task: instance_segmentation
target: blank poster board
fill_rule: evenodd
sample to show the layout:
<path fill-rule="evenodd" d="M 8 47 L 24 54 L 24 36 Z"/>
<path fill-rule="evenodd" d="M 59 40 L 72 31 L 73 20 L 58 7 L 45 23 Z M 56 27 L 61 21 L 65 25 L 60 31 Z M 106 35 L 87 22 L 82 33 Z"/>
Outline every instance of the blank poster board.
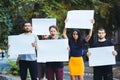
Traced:
<path fill-rule="evenodd" d="M 69 56 L 67 46 L 68 48 L 68 40 L 66 39 L 61 39 L 57 40 L 39 40 L 38 43 L 37 60 L 37 62 L 63 62 L 66 61 L 64 62 L 68 61 Z"/>
<path fill-rule="evenodd" d="M 32 21 L 33 33 L 37 35 L 50 35 L 49 31 L 49 27 L 52 25 L 55 25 L 56 27 L 56 19 L 54 18 L 33 18 Z"/>
<path fill-rule="evenodd" d="M 97 66 L 108 65 L 112 65 L 116 64 L 115 57 L 112 53 L 113 50 L 114 52 L 114 46 L 109 46 L 105 47 L 101 47 L 93 48 L 89 48 L 89 52 L 91 52 L 91 56 L 89 56 L 89 66 Z"/>
<path fill-rule="evenodd" d="M 86 29 L 92 29 L 93 25 L 91 22 L 92 19 L 94 19 L 94 10 L 70 10 L 72 11 L 68 11 L 67 16 L 67 21 L 65 25 L 66 28 L 73 28 Z"/>
<path fill-rule="evenodd" d="M 34 37 L 32 36 L 27 36 L 27 37 L 23 35 L 15 35 L 13 36 L 8 36 L 8 43 L 10 46 L 8 50 L 8 53 L 10 57 L 8 58 L 15 58 L 16 59 L 19 54 L 35 54 L 35 47 L 32 46 L 32 44 L 34 41 Z"/>

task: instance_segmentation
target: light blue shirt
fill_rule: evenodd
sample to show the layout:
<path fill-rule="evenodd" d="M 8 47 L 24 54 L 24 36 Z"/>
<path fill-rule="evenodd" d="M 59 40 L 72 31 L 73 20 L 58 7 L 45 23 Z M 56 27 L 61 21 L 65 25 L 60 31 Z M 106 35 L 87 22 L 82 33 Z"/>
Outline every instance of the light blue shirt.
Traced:
<path fill-rule="evenodd" d="M 30 61 L 34 61 L 38 58 L 36 58 L 36 53 L 32 54 L 21 54 L 18 56 L 19 60 L 25 60 Z M 36 44 L 38 39 L 37 35 L 33 34 L 34 33 L 26 34 L 23 33 L 19 35 L 25 35 L 26 37 L 29 36 L 34 37 L 30 39 L 34 39 L 34 41 Z M 32 46 L 32 43 L 31 44 Z"/>

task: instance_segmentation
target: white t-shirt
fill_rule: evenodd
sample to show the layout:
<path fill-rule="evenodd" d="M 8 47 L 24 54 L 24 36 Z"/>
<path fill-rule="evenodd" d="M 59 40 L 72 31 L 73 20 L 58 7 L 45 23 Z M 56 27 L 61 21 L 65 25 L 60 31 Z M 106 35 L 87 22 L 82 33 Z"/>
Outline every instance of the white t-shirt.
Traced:
<path fill-rule="evenodd" d="M 19 60 L 25 60 L 30 61 L 34 61 L 38 58 L 36 58 L 36 53 L 32 54 L 20 54 L 19 56 Z M 32 38 L 30 39 L 34 39 L 34 41 L 36 44 L 38 39 L 37 35 L 36 35 L 32 33 L 28 34 L 23 33 L 19 35 L 23 35 L 27 37 L 31 36 Z M 31 44 L 32 46 L 32 43 Z"/>

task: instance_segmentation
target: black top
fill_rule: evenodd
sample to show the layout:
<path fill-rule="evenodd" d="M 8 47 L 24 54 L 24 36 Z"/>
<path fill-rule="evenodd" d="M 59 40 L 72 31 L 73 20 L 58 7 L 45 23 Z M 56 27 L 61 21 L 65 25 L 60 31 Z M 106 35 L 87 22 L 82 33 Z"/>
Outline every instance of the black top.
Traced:
<path fill-rule="evenodd" d="M 84 55 L 83 54 L 83 47 L 86 42 L 85 39 L 81 39 L 81 41 L 80 39 L 78 43 L 76 43 L 72 40 L 69 40 L 70 52 L 70 56 L 77 57 Z"/>
<path fill-rule="evenodd" d="M 106 40 L 102 42 L 100 42 L 98 41 L 93 44 L 93 47 L 101 47 L 108 46 L 112 46 L 113 45 L 111 41 L 110 40 Z"/>

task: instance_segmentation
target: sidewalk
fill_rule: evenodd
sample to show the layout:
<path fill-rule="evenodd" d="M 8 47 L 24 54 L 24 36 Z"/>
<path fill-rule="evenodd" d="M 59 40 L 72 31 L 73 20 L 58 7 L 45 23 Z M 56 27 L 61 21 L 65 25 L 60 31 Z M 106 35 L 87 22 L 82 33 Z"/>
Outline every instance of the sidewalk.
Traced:
<path fill-rule="evenodd" d="M 88 63 L 86 61 L 85 66 L 85 74 L 84 78 L 86 78 L 83 80 L 93 80 L 93 68 L 92 67 L 88 67 Z M 18 76 L 14 76 L 10 74 L 5 74 L 4 72 L 0 71 L 0 76 L 0 80 L 5 80 L 1 78 L 3 77 L 8 79 L 4 79 L 7 80 L 20 80 L 20 77 Z M 120 80 L 120 65 L 115 65 L 117 66 L 113 66 L 113 78 L 114 76 L 113 80 Z M 64 66 L 64 80 L 70 80 L 69 72 L 68 67 L 69 66 Z M 9 65 L 4 61 L 1 61 L 0 59 L 0 69 L 1 71 L 1 67 L 4 67 L 6 69 L 3 69 L 3 71 L 7 69 L 8 69 Z M 29 78 L 26 80 L 31 80 Z"/>
<path fill-rule="evenodd" d="M 92 68 L 88 67 L 85 67 L 85 74 L 84 78 L 86 78 L 83 80 L 93 80 L 93 73 L 91 72 L 93 72 Z M 113 69 L 113 76 L 114 76 L 113 80 L 120 80 L 120 67 L 118 66 L 114 66 Z M 5 80 L 20 80 L 20 77 L 18 76 L 14 76 L 9 74 L 9 75 L 0 74 L 0 76 L 4 76 L 3 77 L 7 79 Z M 67 66 L 65 66 L 64 69 L 64 80 L 70 80 L 69 72 Z M 0 80 L 3 80 L 1 77 Z M 30 78 L 26 79 L 29 80 L 30 80 Z M 44 80 L 46 80 L 45 78 Z"/>

